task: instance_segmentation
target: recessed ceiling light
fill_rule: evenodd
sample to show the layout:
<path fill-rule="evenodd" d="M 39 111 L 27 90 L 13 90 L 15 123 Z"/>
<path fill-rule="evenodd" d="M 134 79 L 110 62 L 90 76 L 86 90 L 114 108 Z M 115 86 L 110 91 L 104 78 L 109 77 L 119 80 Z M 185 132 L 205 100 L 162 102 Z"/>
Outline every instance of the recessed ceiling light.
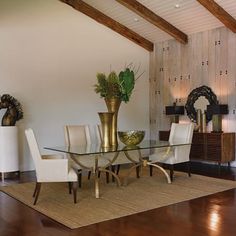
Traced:
<path fill-rule="evenodd" d="M 134 21 L 137 22 L 140 20 L 138 18 L 134 18 Z"/>
<path fill-rule="evenodd" d="M 179 8 L 180 6 L 180 4 L 175 4 L 175 8 Z"/>

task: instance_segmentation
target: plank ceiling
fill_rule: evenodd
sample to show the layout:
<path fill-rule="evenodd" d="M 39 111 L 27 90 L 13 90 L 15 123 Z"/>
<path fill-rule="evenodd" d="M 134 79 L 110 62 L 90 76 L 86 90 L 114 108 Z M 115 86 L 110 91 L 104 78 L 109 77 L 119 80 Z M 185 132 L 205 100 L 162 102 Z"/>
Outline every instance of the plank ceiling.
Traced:
<path fill-rule="evenodd" d="M 222 26 L 224 25 L 207 10 L 200 4 L 195 0 L 138 0 L 138 1 L 161 17 L 166 20 L 173 25 L 183 32 L 188 35 L 199 32 L 204 31 Z M 156 27 L 125 7 L 120 4 L 115 0 L 83 0 L 88 4 L 96 8 L 100 11 L 144 37 L 152 42 L 157 42 L 167 40 L 172 38 L 171 36 Z M 215 2 L 225 9 L 230 15 L 236 18 L 236 0 L 215 0 Z M 177 9 L 176 4 L 180 5 Z"/>

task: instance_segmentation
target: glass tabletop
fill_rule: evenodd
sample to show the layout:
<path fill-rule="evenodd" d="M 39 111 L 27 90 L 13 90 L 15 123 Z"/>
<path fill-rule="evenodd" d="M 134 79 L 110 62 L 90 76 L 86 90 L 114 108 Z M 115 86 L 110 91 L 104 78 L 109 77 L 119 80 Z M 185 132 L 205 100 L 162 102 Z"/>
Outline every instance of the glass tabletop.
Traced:
<path fill-rule="evenodd" d="M 170 147 L 187 145 L 191 145 L 191 143 L 170 143 L 169 141 L 143 140 L 139 145 L 135 146 L 126 146 L 122 143 L 120 143 L 115 147 L 113 147 L 105 148 L 101 146 L 101 143 L 95 142 L 87 145 L 75 146 L 62 146 L 48 147 L 44 147 L 45 149 L 60 152 L 77 155 L 86 155 L 95 154 L 108 153 L 124 151 L 137 150 L 148 149 L 157 148 Z"/>

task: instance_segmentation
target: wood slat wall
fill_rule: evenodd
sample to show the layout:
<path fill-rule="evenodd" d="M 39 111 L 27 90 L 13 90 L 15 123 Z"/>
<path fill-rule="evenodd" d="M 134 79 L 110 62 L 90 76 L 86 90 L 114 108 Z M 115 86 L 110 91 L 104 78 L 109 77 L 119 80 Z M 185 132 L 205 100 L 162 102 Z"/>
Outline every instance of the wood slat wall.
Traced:
<path fill-rule="evenodd" d="M 164 114 L 165 106 L 172 105 L 174 101 L 179 105 L 185 105 L 189 93 L 195 88 L 204 85 L 211 87 L 221 104 L 225 103 L 229 105 L 229 114 L 223 117 L 223 130 L 226 132 L 236 132 L 236 35 L 223 26 L 219 28 L 194 34 L 189 36 L 189 41 L 187 45 L 182 45 L 173 39 L 155 44 L 155 49 L 150 56 L 150 124 L 151 138 L 158 138 L 158 130 L 168 130 L 170 127 L 170 118 Z M 180 117 L 180 121 L 190 121 L 186 115 Z M 212 125 L 210 121 L 207 127 L 208 131 L 212 131 Z"/>

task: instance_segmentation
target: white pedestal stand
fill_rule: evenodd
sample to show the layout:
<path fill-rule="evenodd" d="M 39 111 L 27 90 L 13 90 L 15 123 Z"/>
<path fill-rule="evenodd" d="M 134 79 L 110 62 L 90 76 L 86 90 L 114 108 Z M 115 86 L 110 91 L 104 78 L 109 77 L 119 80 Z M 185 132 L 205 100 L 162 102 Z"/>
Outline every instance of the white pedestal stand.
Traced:
<path fill-rule="evenodd" d="M 4 173 L 8 172 L 12 172 L 19 171 L 19 164 L 18 145 L 18 130 L 16 126 L 0 126 L 0 172 L 2 175 L 2 181 L 4 181 Z"/>

